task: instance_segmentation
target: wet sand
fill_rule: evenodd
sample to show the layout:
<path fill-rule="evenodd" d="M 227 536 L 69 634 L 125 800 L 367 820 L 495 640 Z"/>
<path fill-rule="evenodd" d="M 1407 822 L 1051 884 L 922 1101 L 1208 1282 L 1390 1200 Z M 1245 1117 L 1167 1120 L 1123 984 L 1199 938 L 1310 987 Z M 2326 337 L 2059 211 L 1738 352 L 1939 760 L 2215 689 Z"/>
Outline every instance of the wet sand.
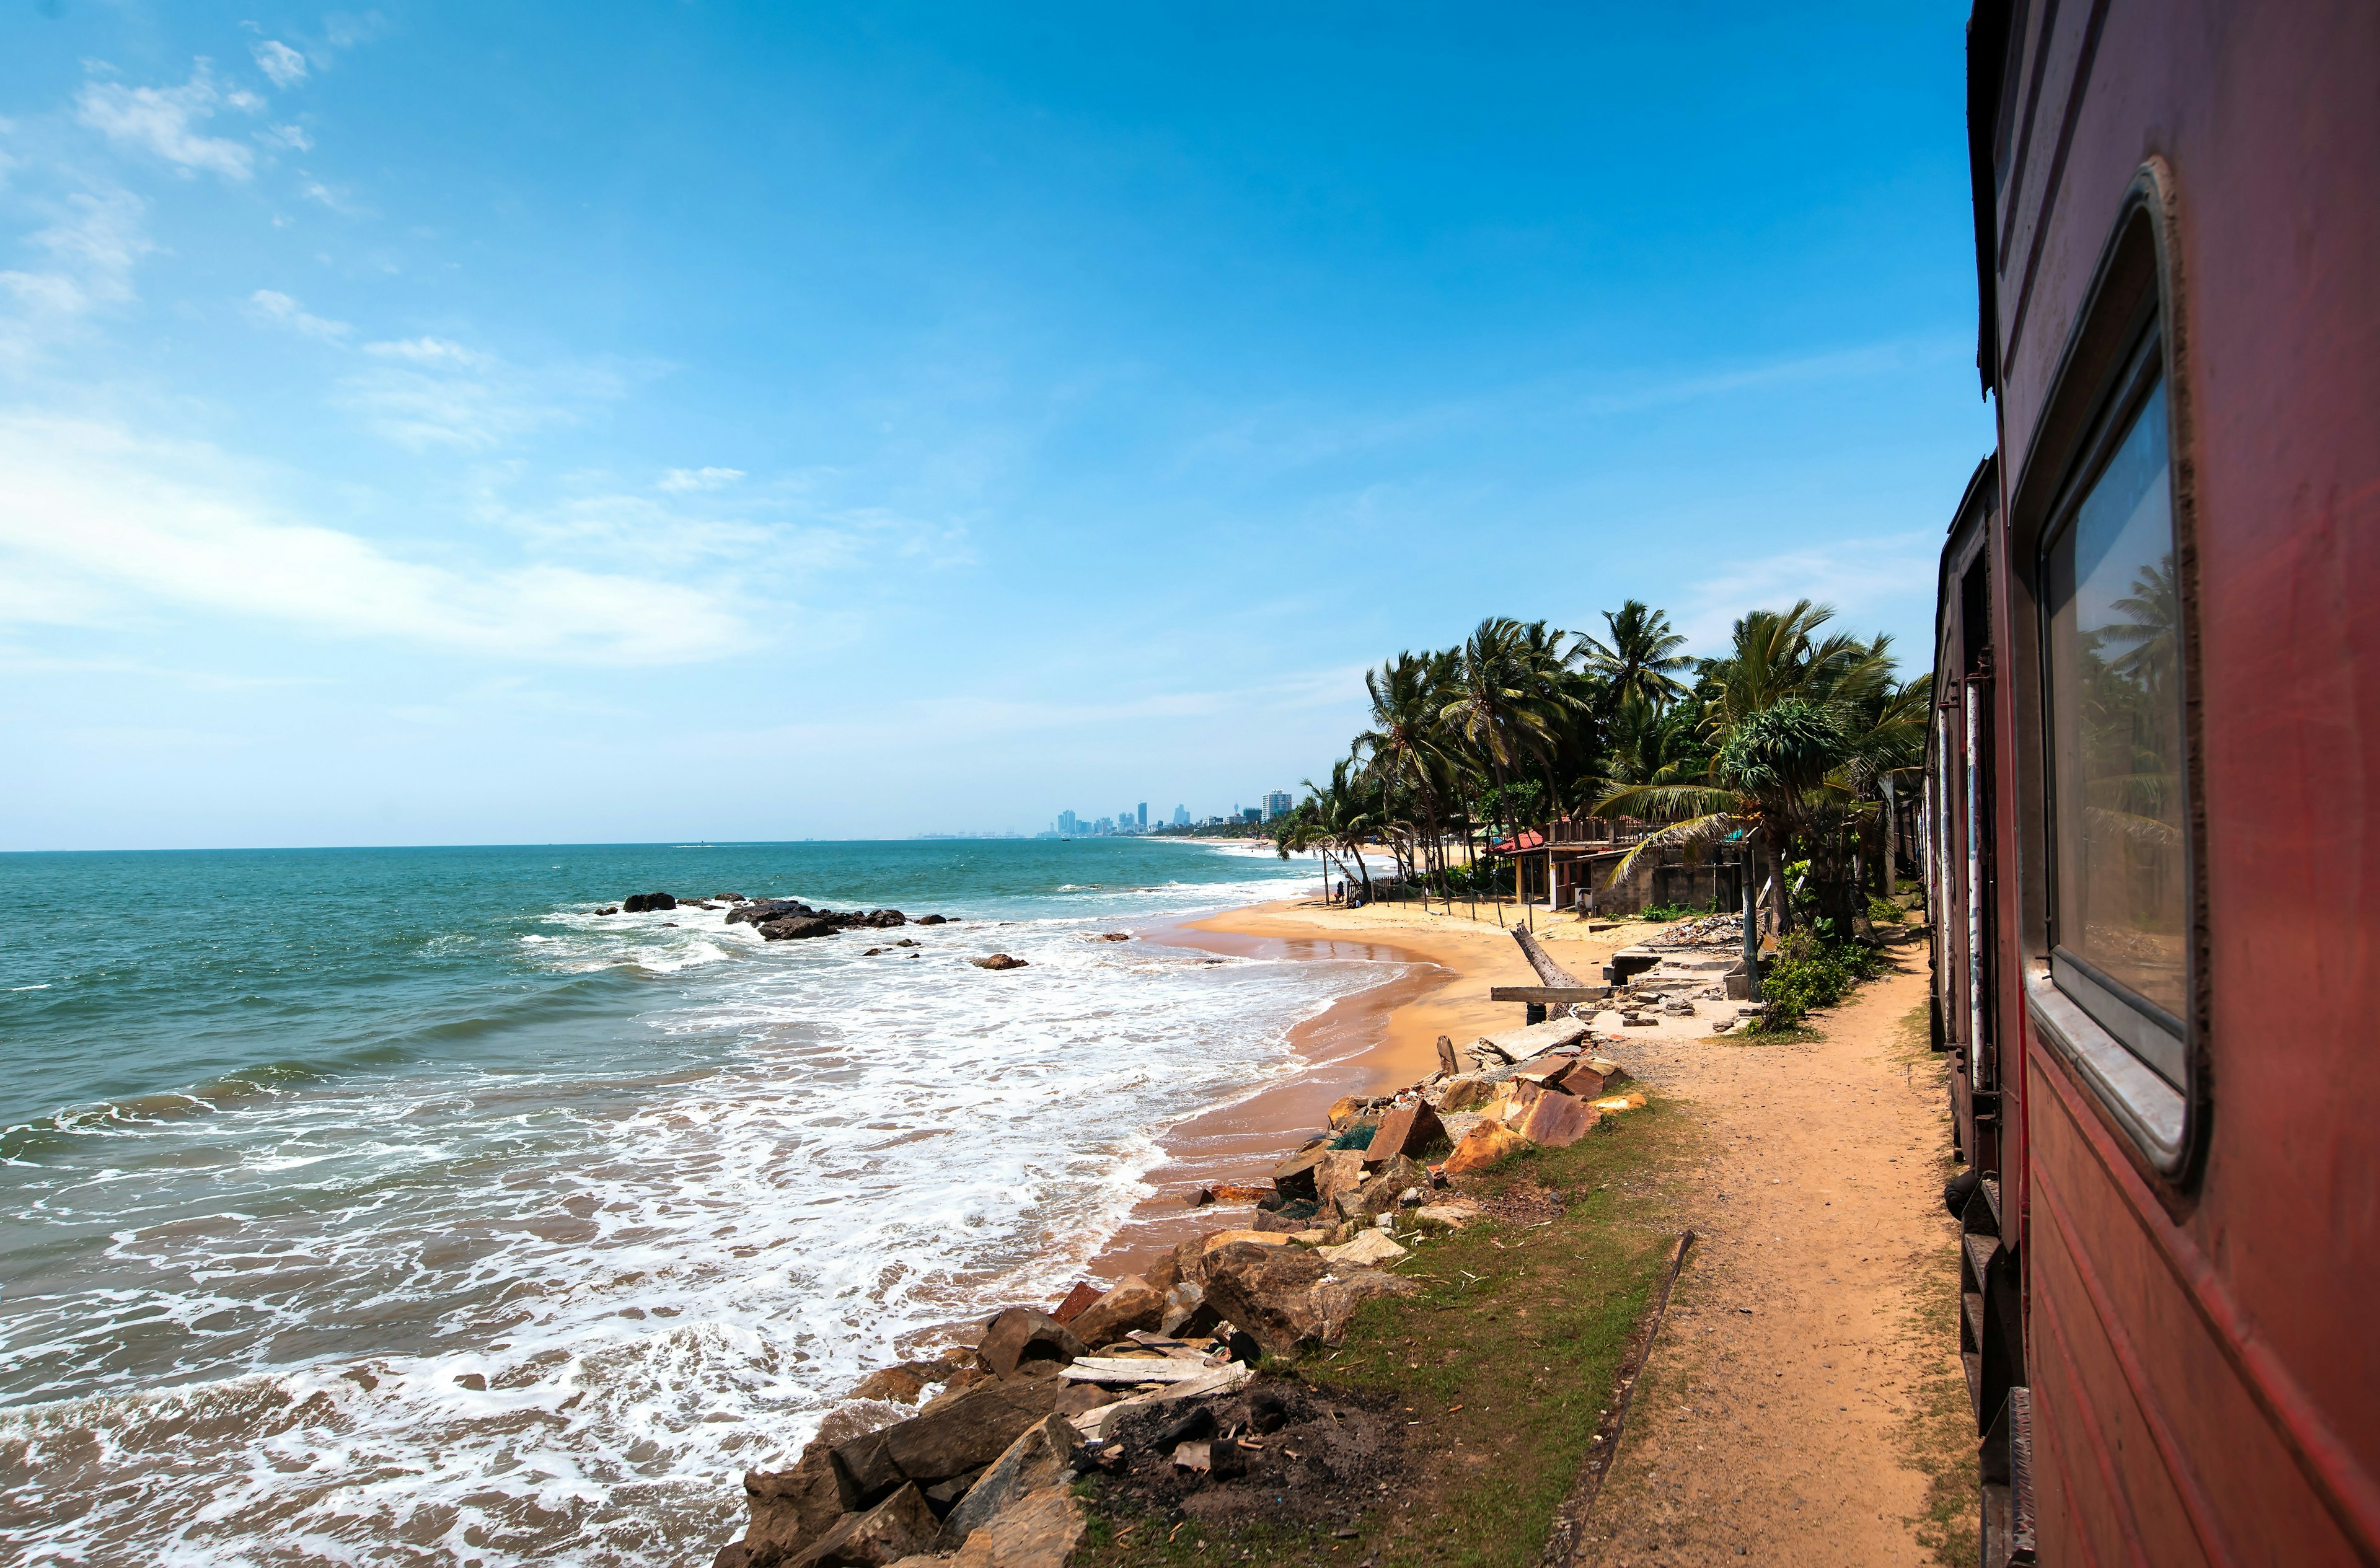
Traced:
<path fill-rule="evenodd" d="M 1141 930 L 1141 941 L 1238 956 L 1357 959 L 1383 965 L 1383 983 L 1345 998 L 1292 1031 L 1292 1044 L 1307 1069 L 1242 1101 L 1203 1113 L 1176 1125 L 1162 1140 L 1169 1159 L 1146 1178 L 1155 1188 L 1091 1266 L 1091 1277 L 1105 1282 L 1147 1268 L 1184 1237 L 1247 1221 L 1248 1207 L 1186 1205 L 1198 1188 L 1223 1181 L 1265 1185 L 1275 1164 L 1326 1124 L 1328 1107 L 1343 1095 L 1380 1093 L 1416 1083 L 1437 1068 L 1436 1040 L 1446 1034 L 1459 1045 L 1524 1021 L 1520 1005 L 1489 1002 L 1490 987 L 1537 983 L 1524 955 L 1488 906 L 1475 922 L 1461 905 L 1451 917 L 1405 906 L 1380 906 L 1350 912 L 1308 897 L 1255 906 L 1196 921 Z M 1536 934 L 1556 959 L 1585 980 L 1596 980 L 1612 951 L 1662 929 L 1640 922 L 1596 932 L 1572 917 L 1538 910 Z"/>

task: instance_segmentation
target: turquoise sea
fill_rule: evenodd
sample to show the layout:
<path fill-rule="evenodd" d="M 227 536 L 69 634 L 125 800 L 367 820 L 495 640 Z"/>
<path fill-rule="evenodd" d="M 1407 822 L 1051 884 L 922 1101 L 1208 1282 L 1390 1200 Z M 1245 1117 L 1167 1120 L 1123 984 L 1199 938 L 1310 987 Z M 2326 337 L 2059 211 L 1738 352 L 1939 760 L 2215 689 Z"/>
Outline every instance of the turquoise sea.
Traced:
<path fill-rule="evenodd" d="M 681 1563 L 705 1560 L 740 1520 L 740 1472 L 788 1460 L 860 1374 L 942 1323 L 1062 1290 L 1139 1197 L 1166 1126 L 1294 1070 L 1288 1028 L 1381 975 L 1361 963 L 1224 959 L 1156 942 L 1090 939 L 1284 893 L 1316 879 L 1313 864 L 1160 839 L 0 855 L 0 1523 L 7 1560 L 33 1563 Z M 768 895 L 958 917 L 959 923 L 771 944 L 714 909 L 598 916 L 630 892 Z M 1003 975 L 966 962 L 998 949 L 1029 961 Z"/>

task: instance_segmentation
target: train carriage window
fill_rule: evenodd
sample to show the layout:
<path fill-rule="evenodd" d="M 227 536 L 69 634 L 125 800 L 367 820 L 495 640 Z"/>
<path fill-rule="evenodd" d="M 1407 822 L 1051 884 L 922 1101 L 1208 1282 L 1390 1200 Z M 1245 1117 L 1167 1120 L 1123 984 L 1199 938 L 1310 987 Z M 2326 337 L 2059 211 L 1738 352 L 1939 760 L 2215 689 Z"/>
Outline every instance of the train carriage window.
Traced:
<path fill-rule="evenodd" d="M 2101 432 L 2095 461 L 2058 515 L 2043 553 L 2051 832 L 2050 969 L 2056 986 L 2166 1084 L 2183 1088 L 2189 986 L 2190 891 L 2180 615 L 2166 401 L 2154 340 L 2135 360 L 2131 383 Z"/>

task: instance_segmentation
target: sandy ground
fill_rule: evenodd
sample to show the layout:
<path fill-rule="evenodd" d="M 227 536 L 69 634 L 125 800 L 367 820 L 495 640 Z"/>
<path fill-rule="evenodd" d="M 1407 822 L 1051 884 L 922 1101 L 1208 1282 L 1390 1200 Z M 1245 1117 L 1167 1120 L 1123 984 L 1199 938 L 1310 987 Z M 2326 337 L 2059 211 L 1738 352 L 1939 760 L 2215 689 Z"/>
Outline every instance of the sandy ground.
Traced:
<path fill-rule="evenodd" d="M 1943 1265 L 1952 1227 L 1938 1199 L 1944 1128 L 1937 1067 L 1906 1051 L 1901 1020 L 1925 999 L 1922 949 L 1907 948 L 1902 974 L 1869 985 L 1835 1014 L 1815 1020 L 1827 1038 L 1812 1043 L 1646 1042 L 1631 1065 L 1706 1121 L 1709 1157 L 1680 1193 L 1681 1221 L 1699 1234 L 1644 1376 L 1617 1460 L 1588 1522 L 1578 1562 L 1607 1568 L 1656 1563 L 1915 1564 L 1932 1561 L 1914 1533 L 1927 1478 L 1910 1461 L 1912 1412 L 1929 1380 L 1958 1376 L 1954 1344 L 1914 1322 L 1919 1282 Z"/>
<path fill-rule="evenodd" d="M 1292 1044 L 1311 1069 L 1246 1100 L 1188 1119 L 1164 1136 L 1167 1161 L 1146 1178 L 1155 1189 L 1088 1270 L 1102 1282 L 1145 1268 L 1187 1235 L 1244 1221 L 1246 1210 L 1218 1207 L 1191 1209 L 1185 1200 L 1200 1187 L 1220 1182 L 1265 1184 L 1274 1165 L 1326 1122 L 1327 1108 L 1342 1095 L 1378 1093 L 1418 1082 L 1437 1067 L 1436 1039 L 1443 1033 L 1462 1044 L 1525 1021 L 1521 1005 L 1488 1001 L 1491 985 L 1538 983 L 1524 956 L 1487 905 L 1476 922 L 1459 905 L 1455 916 L 1426 914 L 1418 906 L 1377 906 L 1352 912 L 1305 897 L 1256 906 L 1185 925 L 1150 928 L 1135 932 L 1143 941 L 1235 954 L 1360 958 L 1382 964 L 1383 984 L 1342 1002 L 1292 1032 Z M 1596 932 L 1571 916 L 1538 909 L 1536 933 L 1550 954 L 1584 980 L 1597 981 L 1611 952 L 1665 928 L 1637 921 Z M 1507 919 L 1522 918 L 1508 904 Z"/>

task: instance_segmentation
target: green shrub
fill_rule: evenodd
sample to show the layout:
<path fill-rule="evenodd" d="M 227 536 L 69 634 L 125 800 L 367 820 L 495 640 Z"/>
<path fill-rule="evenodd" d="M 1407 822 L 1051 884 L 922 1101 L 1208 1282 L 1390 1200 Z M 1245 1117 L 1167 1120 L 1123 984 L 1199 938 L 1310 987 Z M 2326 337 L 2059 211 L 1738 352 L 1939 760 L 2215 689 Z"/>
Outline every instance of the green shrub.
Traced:
<path fill-rule="evenodd" d="M 1798 1026 L 1811 1010 L 1835 1005 L 1860 981 L 1873 977 L 1882 966 L 1876 954 L 1856 944 L 1834 940 L 1826 921 L 1816 930 L 1804 930 L 1789 936 L 1761 972 L 1761 992 L 1764 1009 L 1759 1027 L 1764 1030 L 1781 1030 Z"/>
<path fill-rule="evenodd" d="M 1905 923 L 1905 912 L 1899 904 L 1879 896 L 1870 898 L 1867 910 L 1867 916 L 1872 924 L 1888 925 L 1900 925 Z"/>

